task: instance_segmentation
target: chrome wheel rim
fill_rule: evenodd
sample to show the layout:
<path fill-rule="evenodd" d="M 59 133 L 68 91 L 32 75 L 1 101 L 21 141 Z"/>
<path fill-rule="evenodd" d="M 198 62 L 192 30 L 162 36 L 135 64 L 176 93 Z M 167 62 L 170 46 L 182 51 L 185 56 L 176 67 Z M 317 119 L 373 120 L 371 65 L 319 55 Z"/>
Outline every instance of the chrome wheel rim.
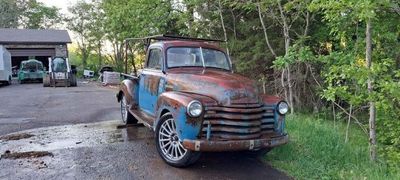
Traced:
<path fill-rule="evenodd" d="M 158 134 L 159 141 L 159 145 L 161 149 L 164 156 L 173 161 L 177 161 L 180 160 L 186 155 L 187 151 L 183 146 L 178 137 L 176 131 L 176 126 L 172 118 L 165 121 L 164 121 L 159 130 L 159 136 Z"/>
<path fill-rule="evenodd" d="M 121 102 L 121 112 L 122 120 L 125 124 L 127 121 L 128 111 L 127 107 L 128 109 L 125 96 L 123 96 Z"/>

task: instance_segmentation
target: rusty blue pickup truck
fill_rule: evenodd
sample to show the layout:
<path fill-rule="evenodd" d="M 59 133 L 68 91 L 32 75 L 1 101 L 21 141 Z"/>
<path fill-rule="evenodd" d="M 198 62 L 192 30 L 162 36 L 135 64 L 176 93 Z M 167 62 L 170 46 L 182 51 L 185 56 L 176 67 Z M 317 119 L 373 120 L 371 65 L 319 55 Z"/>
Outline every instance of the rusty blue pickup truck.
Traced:
<path fill-rule="evenodd" d="M 261 94 L 253 80 L 234 73 L 230 59 L 223 49 L 216 45 L 215 40 L 162 35 L 144 38 L 149 42 L 146 48 L 147 53 L 144 67 L 139 75 L 131 77 L 122 81 L 116 98 L 120 104 L 123 123 L 130 124 L 142 123 L 155 131 L 155 144 L 161 158 L 169 165 L 177 167 L 184 167 L 194 163 L 199 159 L 201 152 L 234 151 L 250 151 L 256 154 L 264 154 L 274 147 L 286 144 L 288 140 L 288 136 L 285 130 L 285 116 L 289 108 L 286 102 L 275 96 Z"/>

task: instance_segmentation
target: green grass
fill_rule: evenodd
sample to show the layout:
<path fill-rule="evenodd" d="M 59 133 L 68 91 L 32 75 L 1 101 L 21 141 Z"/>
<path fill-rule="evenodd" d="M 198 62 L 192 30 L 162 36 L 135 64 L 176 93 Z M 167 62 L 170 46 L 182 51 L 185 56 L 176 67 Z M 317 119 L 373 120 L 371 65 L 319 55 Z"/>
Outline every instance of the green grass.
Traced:
<path fill-rule="evenodd" d="M 334 125 L 333 121 L 315 118 L 309 115 L 297 115 L 287 117 L 286 125 L 290 140 L 288 144 L 274 149 L 266 156 L 266 160 L 273 166 L 281 170 L 297 179 L 400 179 L 400 173 L 389 172 L 385 164 L 381 162 L 373 163 L 369 160 L 368 141 L 368 136 L 355 125 L 350 128 L 349 142 L 345 144 L 345 131 L 346 127 L 345 123 L 341 122 Z"/>

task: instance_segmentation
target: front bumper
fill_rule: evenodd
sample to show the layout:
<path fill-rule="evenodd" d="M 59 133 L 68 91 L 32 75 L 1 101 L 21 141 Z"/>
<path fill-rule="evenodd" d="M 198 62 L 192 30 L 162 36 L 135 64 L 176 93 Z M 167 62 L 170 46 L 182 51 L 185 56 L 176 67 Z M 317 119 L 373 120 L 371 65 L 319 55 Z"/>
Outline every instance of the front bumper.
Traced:
<path fill-rule="evenodd" d="M 288 141 L 288 135 L 287 134 L 280 136 L 263 138 L 250 140 L 230 140 L 226 141 L 200 140 L 190 140 L 186 139 L 183 141 L 183 145 L 186 149 L 194 151 L 205 151 L 212 152 L 231 151 L 254 150 L 265 148 L 269 148 L 278 146 L 286 144 Z"/>

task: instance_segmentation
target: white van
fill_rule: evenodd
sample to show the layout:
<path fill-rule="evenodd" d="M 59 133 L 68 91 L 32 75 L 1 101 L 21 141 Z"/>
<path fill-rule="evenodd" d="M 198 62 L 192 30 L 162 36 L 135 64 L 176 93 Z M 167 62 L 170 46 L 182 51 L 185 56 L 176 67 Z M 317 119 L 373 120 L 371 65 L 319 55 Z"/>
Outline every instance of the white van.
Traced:
<path fill-rule="evenodd" d="M 8 85 L 11 84 L 12 71 L 11 62 L 11 55 L 1 44 L 0 46 L 0 83 Z"/>

